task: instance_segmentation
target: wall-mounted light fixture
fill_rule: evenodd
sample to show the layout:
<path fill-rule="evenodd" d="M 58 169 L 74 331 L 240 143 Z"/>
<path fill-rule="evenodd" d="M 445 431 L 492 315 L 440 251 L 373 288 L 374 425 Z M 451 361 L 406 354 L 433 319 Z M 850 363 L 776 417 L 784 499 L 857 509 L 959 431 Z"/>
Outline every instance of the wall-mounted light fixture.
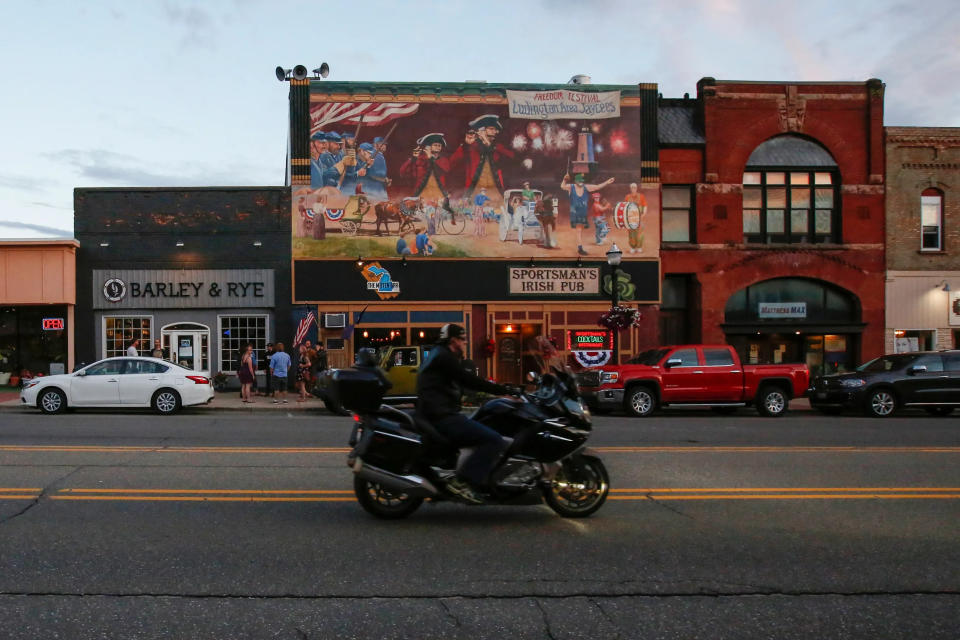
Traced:
<path fill-rule="evenodd" d="M 942 292 L 950 292 L 951 290 L 949 283 L 945 279 L 940 281 L 932 287 L 935 288 L 942 287 Z"/>
<path fill-rule="evenodd" d="M 181 240 L 177 240 L 175 244 L 176 244 L 176 247 L 184 247 L 184 242 Z"/>
<path fill-rule="evenodd" d="M 262 242 L 260 240 L 256 240 L 253 242 L 253 246 L 256 247 L 260 247 L 262 246 Z"/>
<path fill-rule="evenodd" d="M 102 242 L 100 242 L 99 245 L 101 247 L 109 247 L 110 245 L 110 243 L 106 241 Z"/>

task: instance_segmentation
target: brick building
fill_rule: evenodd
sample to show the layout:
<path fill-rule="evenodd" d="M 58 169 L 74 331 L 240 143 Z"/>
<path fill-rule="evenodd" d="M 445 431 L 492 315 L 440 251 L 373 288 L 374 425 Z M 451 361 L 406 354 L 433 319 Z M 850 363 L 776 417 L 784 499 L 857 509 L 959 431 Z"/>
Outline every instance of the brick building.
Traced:
<path fill-rule="evenodd" d="M 813 372 L 843 370 L 884 352 L 884 178 L 883 83 L 876 79 L 858 83 L 802 83 L 719 81 L 706 77 L 698 83 L 696 99 L 661 99 L 658 112 L 659 166 L 662 185 L 662 266 L 664 277 L 660 322 L 662 342 L 694 340 L 734 344 L 746 362 L 806 362 Z"/>
<path fill-rule="evenodd" d="M 960 188 L 960 128 L 888 127 L 886 131 L 886 163 L 887 167 L 886 228 L 887 258 L 885 351 L 889 353 L 940 348 L 955 348 L 960 342 L 960 207 L 957 198 Z"/>

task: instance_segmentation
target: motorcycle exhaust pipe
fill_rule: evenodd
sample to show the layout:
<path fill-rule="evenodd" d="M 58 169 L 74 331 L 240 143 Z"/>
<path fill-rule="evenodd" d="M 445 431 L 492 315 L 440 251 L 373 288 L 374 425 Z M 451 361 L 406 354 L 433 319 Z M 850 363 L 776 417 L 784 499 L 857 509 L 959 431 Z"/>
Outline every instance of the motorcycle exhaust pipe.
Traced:
<path fill-rule="evenodd" d="M 393 492 L 403 493 L 416 498 L 426 498 L 434 496 L 439 493 L 438 489 L 425 478 L 415 475 L 401 475 L 393 473 L 384 469 L 368 465 L 358 458 L 354 464 L 354 473 L 359 477 L 370 482 L 376 483 Z"/>

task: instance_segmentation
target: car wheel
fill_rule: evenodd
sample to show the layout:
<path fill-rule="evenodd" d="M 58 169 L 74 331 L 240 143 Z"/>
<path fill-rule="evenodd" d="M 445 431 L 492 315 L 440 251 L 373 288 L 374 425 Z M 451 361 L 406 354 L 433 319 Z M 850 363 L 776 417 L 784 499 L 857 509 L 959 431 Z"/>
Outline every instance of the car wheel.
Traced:
<path fill-rule="evenodd" d="M 628 390 L 625 400 L 625 407 L 628 413 L 637 417 L 646 417 L 652 414 L 655 410 L 657 406 L 655 394 L 649 387 L 643 386 L 637 386 Z"/>
<path fill-rule="evenodd" d="M 181 400 L 179 394 L 175 391 L 171 389 L 160 389 L 154 395 L 152 399 L 151 406 L 156 413 L 163 415 L 171 415 L 177 413 L 181 407 Z"/>
<path fill-rule="evenodd" d="M 46 414 L 58 414 L 63 412 L 67 407 L 67 403 L 65 394 L 61 390 L 54 388 L 43 390 L 38 399 L 38 405 L 42 412 Z"/>
<path fill-rule="evenodd" d="M 775 386 L 766 386 L 761 389 L 757 399 L 757 410 L 760 415 L 767 417 L 778 417 L 782 416 L 787 412 L 788 404 L 788 397 L 786 393 L 782 388 Z"/>
<path fill-rule="evenodd" d="M 892 390 L 883 388 L 871 392 L 867 398 L 866 405 L 867 414 L 873 417 L 882 418 L 888 417 L 894 414 L 898 407 L 898 402 Z"/>
<path fill-rule="evenodd" d="M 947 416 L 954 412 L 954 407 L 925 407 L 925 411 L 929 414 L 935 416 Z"/>

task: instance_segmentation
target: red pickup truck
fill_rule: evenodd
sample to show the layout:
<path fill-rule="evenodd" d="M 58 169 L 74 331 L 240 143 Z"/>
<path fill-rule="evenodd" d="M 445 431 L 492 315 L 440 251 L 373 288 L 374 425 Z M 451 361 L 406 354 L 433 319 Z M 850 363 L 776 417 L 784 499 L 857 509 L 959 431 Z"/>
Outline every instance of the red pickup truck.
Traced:
<path fill-rule="evenodd" d="M 624 364 L 590 368 L 577 374 L 582 394 L 588 404 L 599 410 L 623 408 L 632 415 L 644 417 L 653 413 L 660 406 L 708 406 L 719 412 L 734 412 L 737 407 L 755 405 L 761 416 L 783 416 L 791 398 L 804 395 L 808 389 L 809 371 L 806 365 L 794 364 L 764 365 L 743 365 L 734 349 L 728 345 L 682 345 L 656 348 L 642 353 Z"/>

